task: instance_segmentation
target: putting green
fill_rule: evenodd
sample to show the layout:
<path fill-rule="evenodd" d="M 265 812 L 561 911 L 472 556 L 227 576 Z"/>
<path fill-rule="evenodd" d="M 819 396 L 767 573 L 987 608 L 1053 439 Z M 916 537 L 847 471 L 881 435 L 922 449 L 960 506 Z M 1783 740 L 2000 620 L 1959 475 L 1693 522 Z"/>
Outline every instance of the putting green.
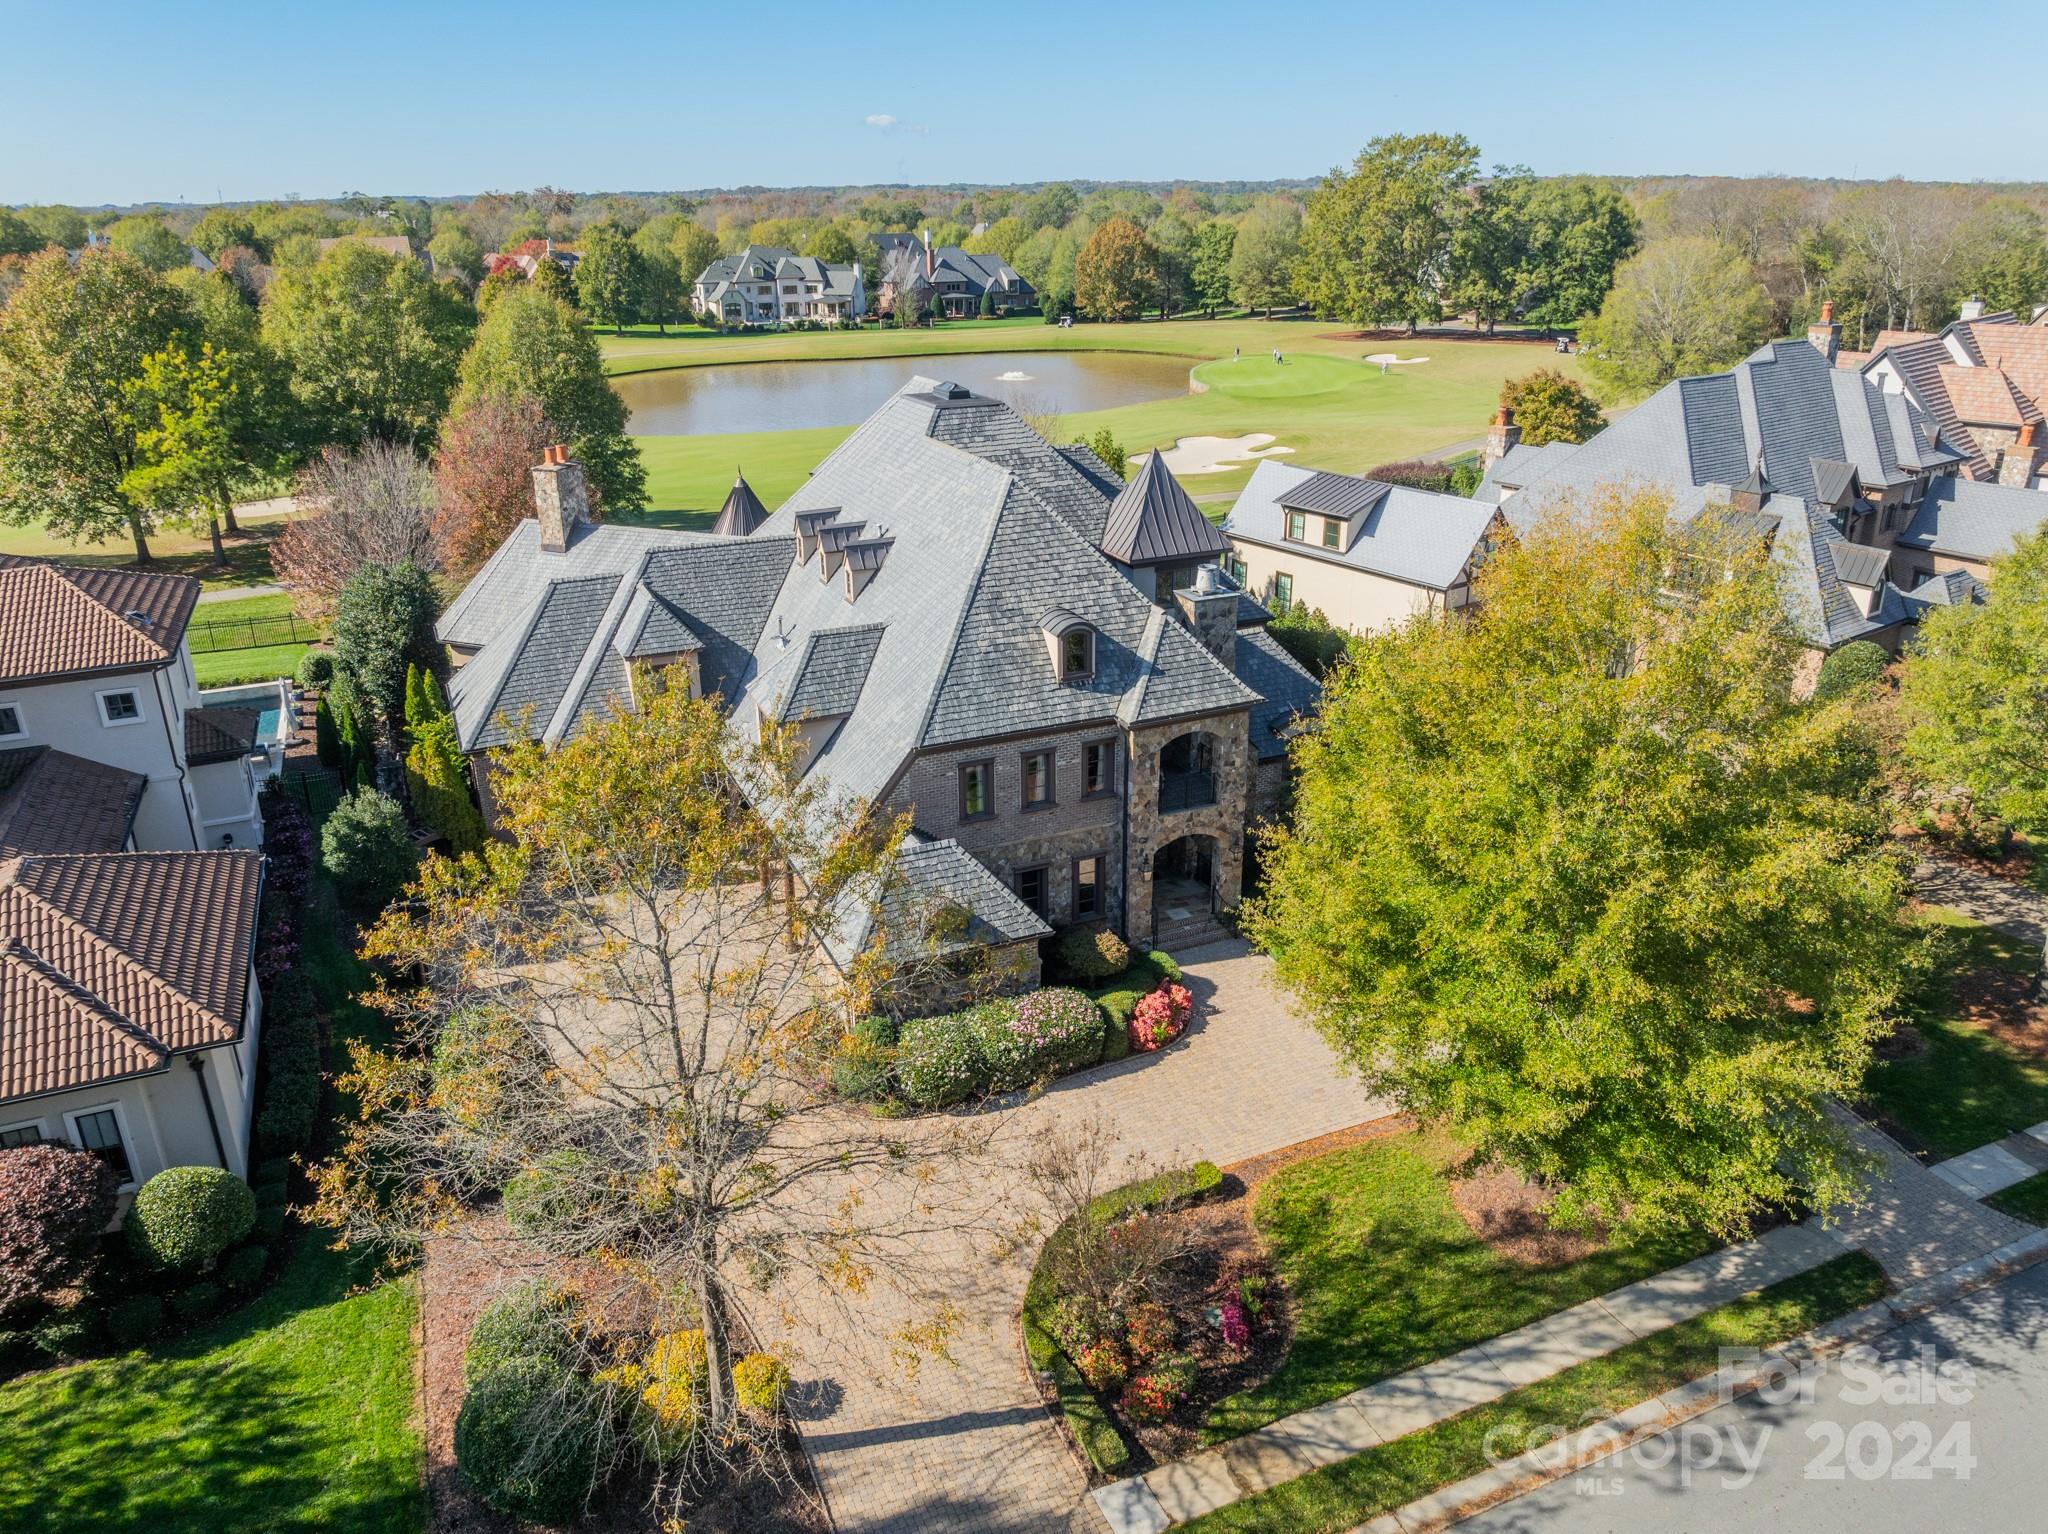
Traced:
<path fill-rule="evenodd" d="M 1276 364 L 1268 354 L 1211 361 L 1195 369 L 1194 378 L 1214 390 L 1243 399 L 1299 399 L 1338 393 L 1379 375 L 1377 369 L 1343 359 L 1312 354 L 1287 355 L 1285 363 Z"/>

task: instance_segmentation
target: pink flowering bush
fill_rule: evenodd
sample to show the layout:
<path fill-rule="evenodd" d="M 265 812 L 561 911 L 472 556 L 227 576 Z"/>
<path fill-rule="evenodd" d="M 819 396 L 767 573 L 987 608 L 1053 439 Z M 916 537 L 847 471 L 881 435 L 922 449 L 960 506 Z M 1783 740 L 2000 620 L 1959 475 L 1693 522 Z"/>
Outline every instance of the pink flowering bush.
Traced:
<path fill-rule="evenodd" d="M 1101 1015 L 1095 1003 L 1080 991 L 1062 987 L 1046 987 L 998 1007 L 979 1009 L 976 1043 L 987 1068 L 991 1091 L 1015 1090 L 1038 1080 L 1065 1074 L 1099 1060 L 1102 1046 Z"/>
<path fill-rule="evenodd" d="M 1139 1000 L 1132 1013 L 1128 1028 L 1132 1051 L 1154 1051 L 1173 1041 L 1183 1032 L 1192 1013 L 1192 998 L 1186 987 L 1168 980 Z"/>
<path fill-rule="evenodd" d="M 1236 1350 L 1243 1350 L 1249 1346 L 1251 1339 L 1250 1317 L 1242 1300 L 1234 1296 L 1224 1300 L 1219 1308 L 1219 1328 L 1225 1345 Z"/>
<path fill-rule="evenodd" d="M 1126 1385 L 1119 1403 L 1127 1415 L 1138 1421 L 1160 1421 L 1167 1417 L 1191 1390 L 1198 1376 L 1198 1367 L 1193 1359 L 1183 1354 L 1173 1354 L 1157 1360 L 1143 1373 L 1135 1376 Z"/>
<path fill-rule="evenodd" d="M 1113 1338 L 1106 1337 L 1081 1348 L 1075 1356 L 1075 1365 L 1089 1386 L 1098 1391 L 1109 1390 L 1123 1383 L 1129 1372 L 1130 1362 L 1122 1346 Z"/>

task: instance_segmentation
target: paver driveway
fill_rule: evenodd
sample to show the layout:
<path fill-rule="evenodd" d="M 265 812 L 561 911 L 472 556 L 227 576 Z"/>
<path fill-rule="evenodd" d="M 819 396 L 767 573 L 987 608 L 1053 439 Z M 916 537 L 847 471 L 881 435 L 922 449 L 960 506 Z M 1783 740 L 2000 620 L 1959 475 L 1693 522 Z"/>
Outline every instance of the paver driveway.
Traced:
<path fill-rule="evenodd" d="M 933 1241 L 929 1272 L 934 1297 L 951 1298 L 965 1314 L 952 1365 L 927 1365 L 913 1381 L 888 1367 L 884 1339 L 891 1325 L 917 1313 L 915 1302 L 877 1293 L 859 1360 L 835 1366 L 823 1391 L 813 1375 L 805 1394 L 834 1406 L 805 1409 L 804 1437 L 838 1528 L 846 1534 L 1019 1534 L 1066 1530 L 1101 1533 L 1101 1517 L 1087 1501 L 1085 1480 L 1044 1413 L 1025 1371 L 1013 1318 L 1027 1280 L 1031 1250 L 995 1262 L 957 1237 Z M 1201 1018 L 1187 1038 L 1159 1057 L 1140 1057 L 1060 1082 L 1040 1098 L 1009 1110 L 1023 1126 L 1099 1113 L 1119 1128 L 1123 1148 L 1168 1166 L 1202 1158 L 1228 1164 L 1392 1112 L 1340 1074 L 1322 1039 L 1290 1012 L 1272 983 L 1270 962 L 1233 942 L 1194 952 L 1183 959 Z"/>

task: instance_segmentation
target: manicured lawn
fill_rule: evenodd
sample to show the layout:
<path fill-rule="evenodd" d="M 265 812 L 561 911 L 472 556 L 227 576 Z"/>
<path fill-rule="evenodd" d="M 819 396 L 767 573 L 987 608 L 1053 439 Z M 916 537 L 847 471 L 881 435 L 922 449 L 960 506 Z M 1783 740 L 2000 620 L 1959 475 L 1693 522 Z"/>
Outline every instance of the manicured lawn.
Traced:
<path fill-rule="evenodd" d="M 2037 1174 L 1990 1197 L 1987 1201 L 1994 1208 L 2035 1225 L 2048 1226 L 2048 1172 Z"/>
<path fill-rule="evenodd" d="M 1295 1300 L 1293 1344 L 1280 1368 L 1265 1382 L 1212 1408 L 1205 1437 L 1218 1442 L 1485 1340 L 1698 1255 L 1714 1243 L 1690 1234 L 1617 1241 L 1578 1261 L 1546 1269 L 1523 1266 L 1497 1254 L 1474 1234 L 1453 1205 L 1444 1173 L 1459 1154 L 1450 1140 L 1434 1135 L 1406 1135 L 1337 1151 L 1283 1170 L 1261 1189 L 1251 1214 Z"/>
<path fill-rule="evenodd" d="M 1927 912 L 1935 943 L 1935 964 L 1926 982 L 1908 1002 L 1905 1015 L 1926 1047 L 1912 1058 L 1875 1062 L 1864 1084 L 1867 1102 L 1939 1157 L 1956 1155 L 2048 1119 L 2048 1059 L 2020 1052 L 1960 1015 L 1952 990 L 1955 977 L 1973 970 L 2031 976 L 2039 955 L 2025 942 L 1947 910 Z"/>
<path fill-rule="evenodd" d="M 423 1527 L 422 1450 L 414 1412 L 412 1331 L 417 1300 L 413 1281 L 381 1282 L 311 1232 L 300 1234 L 283 1270 L 267 1293 L 217 1323 L 160 1346 L 23 1377 L 0 1387 L 0 1530 L 20 1534 L 414 1534 Z M 303 927 L 306 969 L 331 1013 L 334 1040 L 388 1038 L 387 1021 L 352 999 L 366 981 L 323 878 Z"/>
<path fill-rule="evenodd" d="M 226 569 L 215 567 L 208 539 L 165 530 L 149 539 L 153 559 L 148 568 L 156 572 L 194 576 L 211 589 L 269 583 L 275 579 L 269 560 L 268 534 L 284 520 L 280 515 L 243 519 L 246 536 L 225 538 Z M 101 542 L 81 544 L 53 537 L 39 525 L 23 526 L 0 525 L 0 554 L 23 555 L 88 566 L 133 566 L 133 545 L 125 533 Z"/>
<path fill-rule="evenodd" d="M 1888 1288 L 1879 1267 L 1863 1253 L 1852 1253 L 1777 1285 L 1424 1430 L 1235 1503 L 1184 1525 L 1188 1534 L 1335 1534 L 1490 1467 L 1487 1437 L 1499 1429 L 1493 1445 L 1505 1455 L 1515 1455 L 1715 1371 L 1723 1348 L 1766 1348 L 1875 1300 Z"/>
<path fill-rule="evenodd" d="M 1547 366 L 1579 376 L 1579 359 L 1525 343 L 1471 340 L 1368 342 L 1334 339 L 1345 327 L 1322 322 L 1222 319 L 1077 326 L 1064 331 L 1028 319 L 969 322 L 927 330 L 713 336 L 707 332 L 599 338 L 613 374 L 720 363 L 890 356 L 914 357 L 1011 350 L 1115 350 L 1186 356 L 1208 391 L 1062 418 L 1063 435 L 1078 438 L 1106 428 L 1133 453 L 1193 435 L 1273 434 L 1294 463 L 1358 473 L 1384 461 L 1433 452 L 1483 435 L 1504 380 Z M 654 520 L 714 515 L 738 463 L 772 510 L 846 433 L 845 428 L 794 432 L 638 439 L 648 467 Z M 1253 468 L 1247 465 L 1186 478 L 1191 494 L 1241 491 Z M 1363 357 L 1382 350 L 1430 360 L 1382 372 Z M 1289 360 L 1277 367 L 1269 354 L 1277 345 Z"/>
<path fill-rule="evenodd" d="M 292 674 L 310 641 L 290 636 L 309 632 L 313 627 L 295 618 L 290 595 L 281 593 L 202 604 L 196 608 L 187 634 L 196 676 L 202 688 L 261 680 Z M 280 642 L 250 645 L 249 640 Z"/>

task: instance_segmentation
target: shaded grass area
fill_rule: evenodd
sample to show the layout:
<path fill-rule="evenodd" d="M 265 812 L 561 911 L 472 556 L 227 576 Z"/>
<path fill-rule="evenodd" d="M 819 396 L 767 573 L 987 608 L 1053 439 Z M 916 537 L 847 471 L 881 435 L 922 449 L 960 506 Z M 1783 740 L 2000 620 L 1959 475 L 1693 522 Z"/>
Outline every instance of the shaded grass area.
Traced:
<path fill-rule="evenodd" d="M 1990 1206 L 2014 1217 L 2038 1226 L 2048 1226 L 2048 1172 L 2039 1173 L 1992 1196 L 1986 1200 Z"/>
<path fill-rule="evenodd" d="M 1225 1440 L 1469 1346 L 1701 1254 L 1715 1243 L 1699 1233 L 1619 1238 L 1580 1260 L 1549 1268 L 1532 1268 L 1502 1257 L 1472 1232 L 1453 1204 L 1446 1173 L 1462 1155 L 1455 1143 L 1440 1134 L 1413 1134 L 1345 1148 L 1284 1169 L 1259 1190 L 1251 1215 L 1295 1304 L 1293 1339 L 1286 1359 L 1268 1380 L 1213 1407 L 1203 1433 L 1210 1442 Z"/>
<path fill-rule="evenodd" d="M 1917 1055 L 1875 1062 L 1865 1080 L 1865 1101 L 1939 1158 L 1962 1153 L 2048 1118 L 2048 1059 L 2014 1048 L 1965 1015 L 1955 990 L 1958 979 L 1975 972 L 2016 977 L 2031 976 L 2039 954 L 2022 940 L 1949 910 L 1924 912 L 1932 949 L 1932 967 L 1925 980 L 1907 1000 L 1903 1016 L 1925 1046 Z"/>
<path fill-rule="evenodd" d="M 1888 1287 L 1881 1270 L 1867 1255 L 1854 1252 L 1755 1294 L 1448 1420 L 1205 1515 L 1184 1526 L 1190 1534 L 1334 1534 L 1488 1468 L 1487 1435 L 1517 1454 L 1718 1369 L 1721 1348 L 1770 1346 L 1882 1297 Z"/>
<path fill-rule="evenodd" d="M 226 567 L 215 566 L 208 539 L 164 531 L 150 537 L 153 560 L 146 568 L 157 573 L 188 575 L 201 580 L 209 590 L 273 582 L 275 578 L 269 558 L 269 533 L 282 524 L 282 518 L 269 517 L 245 523 L 245 535 L 225 539 Z M 111 540 L 81 544 L 54 537 L 39 525 L 0 527 L 0 553 L 50 559 L 74 565 L 105 567 L 134 567 L 134 549 L 125 534 Z"/>
<path fill-rule="evenodd" d="M 165 1345 L 28 1376 L 0 1387 L 0 1528 L 15 1534 L 413 1534 L 423 1526 L 422 1447 L 413 1411 L 412 1331 L 418 1302 L 411 1280 L 367 1286 L 372 1276 L 315 1232 L 301 1232 L 274 1285 L 244 1309 Z M 333 1039 L 387 1040 L 387 1021 L 353 999 L 367 981 L 326 879 L 320 878 L 303 924 L 305 968 L 330 1017 Z"/>

